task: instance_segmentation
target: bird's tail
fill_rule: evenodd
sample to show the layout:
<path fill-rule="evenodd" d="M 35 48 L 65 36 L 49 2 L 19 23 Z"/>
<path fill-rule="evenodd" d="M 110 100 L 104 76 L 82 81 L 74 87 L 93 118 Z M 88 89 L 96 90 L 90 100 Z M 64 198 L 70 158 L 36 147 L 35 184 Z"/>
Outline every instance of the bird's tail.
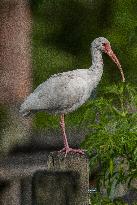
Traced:
<path fill-rule="evenodd" d="M 25 112 L 23 113 L 22 114 L 23 117 L 27 117 L 31 116 L 32 112 L 31 114 L 31 111 L 26 112 L 28 111 Z"/>
<path fill-rule="evenodd" d="M 21 106 L 19 111 L 20 115 L 21 113 L 23 117 L 27 117 L 31 115 L 31 112 L 29 108 L 28 110 L 28 107 L 25 101 Z"/>

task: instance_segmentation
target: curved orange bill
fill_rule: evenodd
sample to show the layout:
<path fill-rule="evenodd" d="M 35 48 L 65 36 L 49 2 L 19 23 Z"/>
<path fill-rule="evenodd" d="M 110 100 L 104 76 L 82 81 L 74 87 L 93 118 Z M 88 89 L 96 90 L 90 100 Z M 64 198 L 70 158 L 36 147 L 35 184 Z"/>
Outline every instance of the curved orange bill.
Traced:
<path fill-rule="evenodd" d="M 108 47 L 103 51 L 109 55 L 109 56 L 114 62 L 118 67 L 120 71 L 122 78 L 122 82 L 125 82 L 125 79 L 123 71 L 120 63 L 116 56 L 112 50 L 110 46 Z"/>

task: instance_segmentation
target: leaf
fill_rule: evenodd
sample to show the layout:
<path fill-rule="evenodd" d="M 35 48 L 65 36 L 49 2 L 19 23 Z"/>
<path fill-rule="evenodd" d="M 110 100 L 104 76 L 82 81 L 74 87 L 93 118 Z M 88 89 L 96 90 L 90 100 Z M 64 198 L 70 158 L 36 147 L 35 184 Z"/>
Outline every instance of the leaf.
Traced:
<path fill-rule="evenodd" d="M 113 175 L 114 167 L 113 161 L 114 160 L 110 159 L 109 164 L 109 170 L 111 177 Z"/>

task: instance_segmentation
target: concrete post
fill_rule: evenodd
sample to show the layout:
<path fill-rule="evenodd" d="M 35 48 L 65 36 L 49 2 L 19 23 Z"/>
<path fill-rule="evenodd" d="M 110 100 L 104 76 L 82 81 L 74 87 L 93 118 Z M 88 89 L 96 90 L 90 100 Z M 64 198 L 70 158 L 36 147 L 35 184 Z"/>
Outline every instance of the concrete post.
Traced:
<path fill-rule="evenodd" d="M 32 205 L 32 176 L 28 176 L 30 177 L 23 178 L 21 181 L 21 205 Z"/>
<path fill-rule="evenodd" d="M 46 204 L 47 205 L 52 205 L 50 204 L 59 205 L 88 205 L 89 203 L 88 193 L 89 183 L 89 172 L 88 161 L 86 157 L 87 156 L 82 156 L 75 154 L 68 154 L 66 158 L 65 159 L 64 154 L 59 154 L 56 152 L 50 154 L 48 161 L 48 170 L 45 172 L 38 171 L 35 175 L 33 181 L 33 187 L 34 191 L 33 193 L 34 199 L 33 204 L 42 205 Z"/>

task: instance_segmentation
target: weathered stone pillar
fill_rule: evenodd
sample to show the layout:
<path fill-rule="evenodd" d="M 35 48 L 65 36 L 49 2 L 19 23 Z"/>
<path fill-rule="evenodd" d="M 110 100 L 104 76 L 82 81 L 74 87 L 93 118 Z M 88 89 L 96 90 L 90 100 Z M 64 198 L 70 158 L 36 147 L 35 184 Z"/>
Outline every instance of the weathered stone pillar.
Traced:
<path fill-rule="evenodd" d="M 75 154 L 75 155 L 68 154 L 66 158 L 65 158 L 63 154 L 59 154 L 55 152 L 50 154 L 48 162 L 48 169 L 45 173 L 43 172 L 38 172 L 35 174 L 33 182 L 34 192 L 33 197 L 34 195 L 34 202 L 32 203 L 39 205 L 43 204 L 50 205 L 52 204 L 57 205 L 88 205 L 89 203 L 88 191 L 89 187 L 89 170 L 88 161 L 86 157 L 87 156 L 80 156 Z"/>
<path fill-rule="evenodd" d="M 22 179 L 21 182 L 21 205 L 32 205 L 32 176 L 28 176 L 28 177 Z"/>

